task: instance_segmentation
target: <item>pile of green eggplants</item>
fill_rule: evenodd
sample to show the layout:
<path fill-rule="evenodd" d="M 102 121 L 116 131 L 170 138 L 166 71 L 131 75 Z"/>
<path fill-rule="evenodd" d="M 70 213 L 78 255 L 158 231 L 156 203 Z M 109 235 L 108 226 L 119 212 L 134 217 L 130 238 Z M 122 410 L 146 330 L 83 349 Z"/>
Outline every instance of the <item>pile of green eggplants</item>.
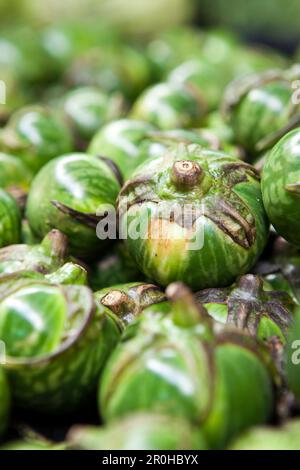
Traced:
<path fill-rule="evenodd" d="M 271 49 L 249 47 L 229 32 L 218 30 L 205 31 L 184 25 L 148 38 L 129 38 L 100 24 L 58 24 L 35 30 L 17 26 L 0 31 L 0 77 L 6 83 L 6 103 L 0 106 L 0 446 L 4 450 L 131 449 L 152 450 L 261 449 L 300 449 L 300 63 Z M 40 433 L 38 421 L 51 431 L 66 417 L 72 424 L 59 443 Z M 75 416 L 90 416 L 84 424 L 77 424 Z"/>

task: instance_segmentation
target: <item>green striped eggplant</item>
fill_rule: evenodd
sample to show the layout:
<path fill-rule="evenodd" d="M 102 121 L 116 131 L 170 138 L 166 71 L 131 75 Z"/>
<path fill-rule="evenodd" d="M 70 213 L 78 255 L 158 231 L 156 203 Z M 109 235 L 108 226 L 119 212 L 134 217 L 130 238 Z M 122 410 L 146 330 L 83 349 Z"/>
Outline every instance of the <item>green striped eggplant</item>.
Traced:
<path fill-rule="evenodd" d="M 265 426 L 255 427 L 246 431 L 229 445 L 230 450 L 273 450 L 300 450 L 300 420 L 295 418 L 283 424 L 282 426 L 278 427 Z"/>
<path fill-rule="evenodd" d="M 19 242 L 21 237 L 21 215 L 20 210 L 15 199 L 9 194 L 7 192 L 0 188 L 0 248 Z"/>
<path fill-rule="evenodd" d="M 207 110 L 206 105 L 197 91 L 194 87 L 186 85 L 186 86 L 174 83 L 162 82 L 146 89 L 137 99 L 133 105 L 130 114 L 130 118 L 146 121 L 158 127 L 159 129 L 166 130 L 177 128 L 187 128 L 198 127 L 202 122 Z"/>
<path fill-rule="evenodd" d="M 236 158 L 221 152 L 206 150 L 196 145 L 183 145 L 166 152 L 163 156 L 142 165 L 124 185 L 119 195 L 118 206 L 120 221 L 120 237 L 125 238 L 130 253 L 142 272 L 156 283 L 164 286 L 173 281 L 180 280 L 196 290 L 208 287 L 220 287 L 230 285 L 238 276 L 248 272 L 261 253 L 267 241 L 269 227 L 262 202 L 259 177 L 254 168 Z"/>
<path fill-rule="evenodd" d="M 121 119 L 112 122 L 106 125 L 96 133 L 88 148 L 88 153 L 95 155 L 103 155 L 113 160 L 118 166 L 124 178 L 127 179 L 138 165 L 143 162 L 142 156 L 140 154 L 140 147 L 148 138 L 149 132 L 156 130 L 153 126 L 145 122 L 131 119 Z M 149 156 L 153 155 L 149 150 Z"/>
<path fill-rule="evenodd" d="M 10 275 L 0 288 L 0 340 L 5 344 L 6 356 L 3 367 L 7 374 L 11 385 L 14 401 L 19 407 L 47 413 L 61 413 L 76 409 L 88 400 L 95 389 L 101 369 L 106 359 L 118 340 L 120 333 L 120 326 L 116 317 L 95 304 L 92 291 L 88 287 L 81 285 L 52 285 L 45 281 L 33 279 L 17 279 Z"/>
<path fill-rule="evenodd" d="M 206 104 L 208 110 L 212 110 L 217 109 L 225 88 L 232 78 L 230 67 L 228 71 L 227 76 L 224 70 L 221 72 L 219 67 L 205 59 L 198 57 L 184 62 L 171 71 L 167 78 L 172 83 L 195 87 L 199 95 Z"/>
<path fill-rule="evenodd" d="M 121 93 L 130 100 L 134 99 L 152 80 L 152 70 L 148 59 L 142 51 L 135 47 L 128 44 L 119 42 L 120 43 L 106 43 L 104 47 L 100 48 L 98 46 L 88 50 L 74 59 L 68 68 L 65 75 L 65 83 L 69 86 L 93 86 L 98 87 L 107 93 L 111 93 L 117 91 Z"/>
<path fill-rule="evenodd" d="M 2 362 L 4 362 L 5 358 L 5 351 L 4 344 L 0 342 L 0 402 L 0 438 L 6 430 L 8 424 L 10 412 L 11 404 L 11 393 L 9 384 L 4 370 L 2 366 Z"/>
<path fill-rule="evenodd" d="M 300 402 L 300 308 L 298 308 L 295 315 L 294 321 L 289 333 L 288 342 L 286 350 L 286 372 L 289 386 L 291 390 L 294 394 L 299 404 Z"/>
<path fill-rule="evenodd" d="M 228 87 L 225 94 L 222 106 L 224 115 L 227 121 L 233 130 L 236 142 L 243 146 L 246 150 L 250 159 L 254 159 L 257 154 L 264 152 L 278 142 L 282 136 L 295 127 L 300 124 L 300 106 L 299 101 L 294 99 L 293 83 L 300 77 L 300 67 L 296 66 L 288 71 L 271 70 L 257 74 L 253 74 L 241 77 L 231 83 Z"/>
<path fill-rule="evenodd" d="M 120 343 L 112 354 L 100 379 L 99 396 L 99 405 L 102 416 L 108 422 L 135 412 L 160 413 L 183 417 L 201 429 L 210 448 L 223 448 L 235 435 L 253 425 L 267 422 L 273 407 L 272 372 L 273 367 L 267 350 L 256 339 L 236 330 L 228 330 L 214 334 L 211 320 L 204 308 L 195 301 L 190 291 L 182 283 L 174 283 L 168 287 L 167 294 L 171 301 L 168 314 L 163 304 L 159 304 L 144 311 L 137 321 L 128 327 Z"/>
<path fill-rule="evenodd" d="M 229 325 L 243 330 L 263 341 L 267 341 L 276 335 L 282 343 L 285 343 L 288 330 L 292 323 L 294 309 L 295 305 L 291 297 L 284 292 L 276 291 L 268 291 L 264 289 L 264 282 L 262 278 L 251 274 L 248 274 L 241 277 L 236 284 L 228 288 L 212 288 L 201 291 L 196 294 L 197 301 L 201 303 L 207 310 L 210 316 L 217 322 L 225 325 Z"/>
<path fill-rule="evenodd" d="M 121 119 L 108 124 L 101 129 L 93 138 L 87 151 L 94 155 L 104 155 L 114 161 L 118 166 L 125 180 L 127 180 L 138 166 L 148 159 L 152 159 L 163 154 L 170 146 L 178 145 L 178 143 L 195 143 L 218 151 L 222 146 L 221 142 L 211 130 L 205 129 L 190 130 L 186 129 L 174 129 L 166 131 L 161 131 L 156 129 L 151 125 L 145 122 L 129 119 Z"/>
<path fill-rule="evenodd" d="M 71 448 L 81 450 L 203 450 L 207 448 L 207 445 L 201 431 L 194 426 L 188 421 L 181 417 L 169 416 L 158 414 L 136 413 L 103 427 L 89 426 L 78 426 L 72 427 L 67 437 L 68 442 Z"/>
<path fill-rule="evenodd" d="M 262 190 L 264 205 L 269 218 L 278 233 L 288 241 L 300 248 L 300 214 L 299 210 L 300 192 L 300 127 L 286 134 L 277 144 L 269 154 L 263 170 L 262 181 Z"/>
<path fill-rule="evenodd" d="M 65 155 L 51 161 L 41 169 L 34 179 L 29 193 L 26 210 L 27 218 L 34 234 L 41 238 L 54 227 L 67 235 L 70 245 L 70 252 L 79 257 L 93 256 L 97 258 L 105 242 L 97 237 L 96 230 L 98 223 L 108 211 L 110 213 L 113 209 L 120 187 L 118 170 L 112 162 L 105 158 L 95 157 L 82 153 Z"/>
<path fill-rule="evenodd" d="M 92 288 L 95 291 L 118 284 L 123 284 L 138 281 L 143 281 L 145 277 L 140 271 L 130 255 L 128 251 L 127 247 L 124 243 L 120 242 L 111 247 L 111 251 L 95 263 L 90 264 L 90 268 L 88 274 L 89 284 Z"/>
<path fill-rule="evenodd" d="M 42 106 L 31 106 L 20 109 L 12 115 L 5 128 L 0 131 L 0 149 L 5 152 L 10 153 L 20 158 L 28 167 L 31 171 L 35 173 L 51 159 L 72 150 L 71 136 L 68 129 L 61 119 L 56 116 L 55 113 Z"/>
<path fill-rule="evenodd" d="M 99 129 L 108 122 L 119 118 L 124 112 L 124 101 L 121 94 L 117 93 L 110 96 L 104 93 L 99 89 L 95 87 L 80 87 L 71 91 L 62 97 L 61 107 L 62 113 L 73 135 L 75 141 L 78 147 L 85 147 L 87 143 Z"/>
<path fill-rule="evenodd" d="M 32 245 L 22 244 L 12 244 L 0 250 L 0 280 L 7 275 L 14 274 L 23 275 L 24 276 L 37 273 L 43 275 L 51 273 L 63 266 L 68 260 L 68 244 L 66 236 L 57 230 L 53 230 L 44 237 L 41 243 Z"/>
<path fill-rule="evenodd" d="M 28 104 L 31 98 L 29 91 L 23 87 L 20 78 L 14 72 L 10 67 L 1 67 L 1 79 L 0 92 L 5 95 L 5 103 L 1 99 L 0 114 L 0 118 L 1 126 L 7 122 L 13 112 L 22 107 Z M 0 49 L 1 51 L 1 44 Z"/>
<path fill-rule="evenodd" d="M 0 152 L 0 187 L 4 189 L 14 197 L 22 208 L 26 202 L 26 198 L 32 178 L 32 174 L 25 164 L 18 158 L 12 155 Z"/>
<path fill-rule="evenodd" d="M 94 293 L 96 302 L 109 310 L 119 318 L 124 327 L 133 322 L 135 318 L 142 314 L 143 310 L 150 306 L 165 301 L 165 294 L 155 285 L 138 282 L 133 282 L 135 283 L 122 284 L 109 287 L 100 290 Z"/>

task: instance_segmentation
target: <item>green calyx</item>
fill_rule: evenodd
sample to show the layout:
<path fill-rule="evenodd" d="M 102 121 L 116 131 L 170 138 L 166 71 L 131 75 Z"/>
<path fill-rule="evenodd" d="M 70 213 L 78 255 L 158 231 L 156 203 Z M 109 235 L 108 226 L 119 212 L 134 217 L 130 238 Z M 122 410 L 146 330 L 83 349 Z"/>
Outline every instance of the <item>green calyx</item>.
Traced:
<path fill-rule="evenodd" d="M 9 378 L 16 403 L 22 407 L 45 412 L 65 412 L 79 407 L 87 400 L 94 389 L 103 364 L 111 350 L 115 346 L 120 334 L 120 327 L 116 318 L 105 313 L 104 309 L 95 305 L 92 292 L 88 287 L 80 285 L 52 285 L 44 280 L 20 279 L 1 284 L 0 303 L 0 339 L 4 342 L 6 350 L 6 359 L 3 366 Z"/>
<path fill-rule="evenodd" d="M 118 209 L 121 219 L 121 233 L 125 238 L 129 251 L 142 272 L 157 283 L 165 286 L 174 281 L 181 280 L 194 289 L 228 285 L 233 282 L 236 276 L 248 271 L 259 256 L 267 240 L 268 232 L 268 224 L 262 203 L 258 173 L 253 167 L 235 158 L 223 153 L 204 149 L 196 145 L 182 146 L 175 147 L 160 157 L 139 167 L 131 179 L 123 187 L 118 199 Z"/>
<path fill-rule="evenodd" d="M 95 292 L 96 303 L 103 306 L 109 310 L 120 319 L 124 326 L 132 323 L 135 318 L 142 314 L 143 310 L 150 306 L 161 302 L 165 300 L 165 297 L 158 287 L 151 284 L 139 283 L 130 283 L 128 284 L 123 284 L 105 288 L 99 291 Z"/>
<path fill-rule="evenodd" d="M 228 87 L 224 97 L 223 108 L 223 112 L 229 123 L 233 129 L 236 141 L 242 145 L 249 153 L 249 157 L 253 158 L 258 154 L 264 152 L 275 144 L 290 130 L 298 126 L 300 122 L 300 109 L 298 104 L 294 103 L 292 83 L 296 78 L 300 76 L 299 69 L 295 67 L 287 71 L 272 70 L 239 78 Z"/>
<path fill-rule="evenodd" d="M 171 303 L 166 310 L 164 303 L 148 308 L 139 318 L 136 324 L 129 327 L 120 344 L 113 353 L 100 380 L 99 403 L 102 415 L 107 422 L 135 412 L 161 413 L 183 417 L 193 423 L 201 429 L 211 448 L 222 448 L 235 434 L 252 425 L 265 422 L 270 415 L 273 400 L 271 382 L 267 362 L 270 358 L 263 348 L 254 339 L 239 332 L 213 333 L 211 322 L 205 310 L 197 305 L 190 292 L 183 286 L 175 284 L 168 288 L 167 293 L 171 299 Z M 246 402 L 249 404 L 246 408 L 241 405 Z"/>
<path fill-rule="evenodd" d="M 286 134 L 277 144 L 269 154 L 263 170 L 262 179 L 262 191 L 264 204 L 269 218 L 279 235 L 283 236 L 286 240 L 300 248 L 300 219 L 299 214 L 300 160 L 300 152 L 299 148 L 300 140 L 300 129 L 298 128 Z"/>
<path fill-rule="evenodd" d="M 0 250 L 0 279 L 8 275 L 17 274 L 21 276 L 38 274 L 43 275 L 51 273 L 55 271 L 63 265 L 68 259 L 68 244 L 66 236 L 58 230 L 53 230 L 47 234 L 40 244 L 29 245 L 25 244 L 11 245 Z"/>
<path fill-rule="evenodd" d="M 197 293 L 197 301 L 204 306 L 215 321 L 238 328 L 247 332 L 263 341 L 267 341 L 273 337 L 277 337 L 285 344 L 288 329 L 292 323 L 293 313 L 295 306 L 289 295 L 283 292 L 268 291 L 264 290 L 263 279 L 258 276 L 248 274 L 241 277 L 236 284 L 229 288 L 222 288 L 208 289 Z"/>
<path fill-rule="evenodd" d="M 71 137 L 67 128 L 61 120 L 51 111 L 45 107 L 37 106 L 35 107 L 27 107 L 13 114 L 6 126 L 1 132 L 0 137 L 0 149 L 5 152 L 11 153 L 21 159 L 24 164 L 34 173 L 35 173 L 51 159 L 65 153 L 71 151 Z"/>
<path fill-rule="evenodd" d="M 77 426 L 71 429 L 68 435 L 68 441 L 72 449 L 87 450 L 159 450 L 180 450 L 188 449 L 203 450 L 207 448 L 205 440 L 200 431 L 194 426 L 183 418 L 157 414 L 137 413 L 115 422 L 104 427 L 81 426 Z"/>
<path fill-rule="evenodd" d="M 27 203 L 26 212 L 29 223 L 35 235 L 42 237 L 51 229 L 55 228 L 67 235 L 70 245 L 70 252 L 75 255 L 85 257 L 94 255 L 96 251 L 100 251 L 105 242 L 97 237 L 96 229 L 98 224 L 102 219 L 113 211 L 120 186 L 115 167 L 110 165 L 110 161 L 104 158 L 99 158 L 79 153 L 60 157 L 48 163 L 35 178 L 32 184 Z"/>

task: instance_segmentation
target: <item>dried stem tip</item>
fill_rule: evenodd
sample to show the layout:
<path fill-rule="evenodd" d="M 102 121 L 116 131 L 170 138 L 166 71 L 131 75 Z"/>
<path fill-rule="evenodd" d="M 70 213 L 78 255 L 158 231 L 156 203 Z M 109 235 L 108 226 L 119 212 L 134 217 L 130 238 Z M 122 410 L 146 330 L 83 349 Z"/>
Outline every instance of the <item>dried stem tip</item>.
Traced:
<path fill-rule="evenodd" d="M 102 298 L 101 303 L 105 306 L 109 308 L 116 314 L 120 313 L 123 305 L 127 303 L 129 299 L 127 295 L 123 292 L 118 290 L 112 290 Z"/>
<path fill-rule="evenodd" d="M 199 180 L 202 170 L 200 166 L 196 162 L 188 160 L 181 160 L 177 161 L 173 164 L 172 173 L 172 180 L 174 184 L 178 186 L 191 187 L 195 186 Z"/>

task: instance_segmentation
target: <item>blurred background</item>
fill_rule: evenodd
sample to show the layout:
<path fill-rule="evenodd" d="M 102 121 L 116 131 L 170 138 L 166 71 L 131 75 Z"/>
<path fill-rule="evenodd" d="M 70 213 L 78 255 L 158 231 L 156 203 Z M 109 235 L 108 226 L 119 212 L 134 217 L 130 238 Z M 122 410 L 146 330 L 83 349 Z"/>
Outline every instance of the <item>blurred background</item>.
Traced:
<path fill-rule="evenodd" d="M 40 0 L 0 0 L 0 12 L 1 24 L 30 22 L 31 24 L 42 25 L 65 20 L 88 19 L 103 21 L 124 32 L 136 35 L 148 35 L 178 24 L 191 23 L 207 26 L 222 26 L 238 32 L 251 41 L 259 41 L 282 48 L 292 50 L 300 40 L 299 18 L 300 14 L 300 0 L 153 0 L 48 0 L 44 2 Z"/>

